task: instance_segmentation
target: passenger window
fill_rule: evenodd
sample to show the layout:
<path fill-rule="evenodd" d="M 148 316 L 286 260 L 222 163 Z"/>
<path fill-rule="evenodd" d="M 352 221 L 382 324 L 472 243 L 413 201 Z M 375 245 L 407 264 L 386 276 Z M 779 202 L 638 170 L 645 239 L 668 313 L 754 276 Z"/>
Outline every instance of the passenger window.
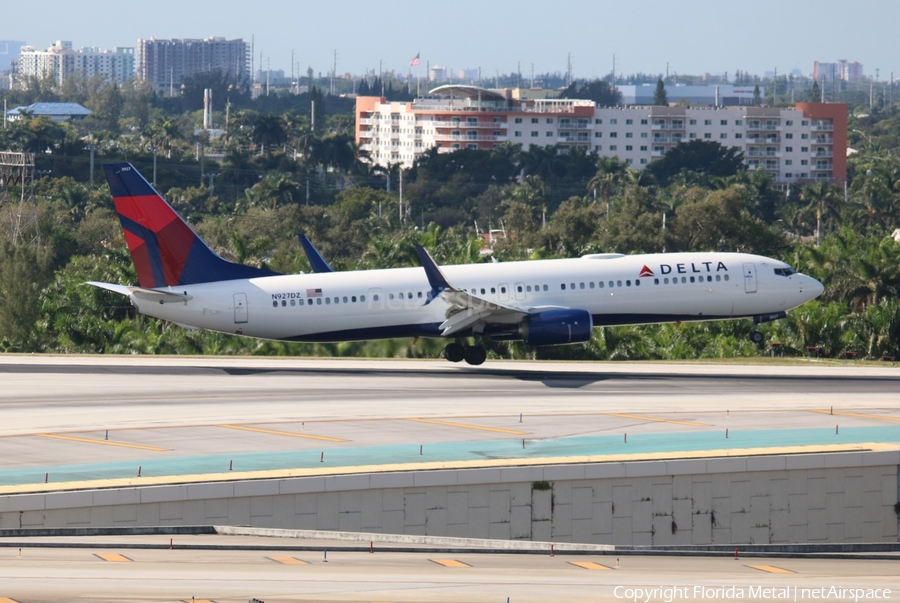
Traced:
<path fill-rule="evenodd" d="M 360 297 L 360 301 L 363 302 L 367 301 L 366 300 L 365 295 L 361 295 Z M 378 301 L 378 296 L 377 293 L 374 297 L 374 301 Z"/>
<path fill-rule="evenodd" d="M 290 301 L 290 305 L 293 306 L 297 305 L 296 304 L 296 300 L 295 299 L 291 299 Z"/>
<path fill-rule="evenodd" d="M 407 298 L 409 299 L 413 299 L 413 293 L 411 292 L 409 292 Z"/>
<path fill-rule="evenodd" d="M 322 303 L 322 298 L 317 298 L 316 301 L 317 305 L 321 305 Z"/>
<path fill-rule="evenodd" d="M 687 281 L 686 277 L 681 277 L 681 283 L 683 283 L 683 284 L 687 282 Z"/>
<path fill-rule="evenodd" d="M 695 282 L 695 277 L 691 276 L 690 278 L 690 282 L 693 283 Z"/>
<path fill-rule="evenodd" d="M 724 275 L 724 281 L 729 281 L 729 275 L 728 274 Z"/>
<path fill-rule="evenodd" d="M 716 275 L 716 277 L 715 278 L 717 282 L 721 281 L 721 275 Z"/>
<path fill-rule="evenodd" d="M 657 285 L 661 284 L 660 283 L 659 279 L 657 278 L 654 279 L 654 284 Z"/>
<path fill-rule="evenodd" d="M 707 282 L 712 282 L 712 276 L 707 276 Z"/>
<path fill-rule="evenodd" d="M 532 290 L 530 285 L 529 284 L 526 288 L 527 293 L 528 292 L 532 292 L 530 291 Z"/>
<path fill-rule="evenodd" d="M 420 300 L 423 296 L 423 294 L 420 290 L 417 294 L 417 296 Z"/>
<path fill-rule="evenodd" d="M 500 291 L 501 291 L 502 294 L 505 294 L 506 292 L 506 287 L 501 287 Z"/>
<path fill-rule="evenodd" d="M 621 287 L 622 286 L 622 282 L 623 281 L 619 280 L 615 282 L 617 287 Z"/>
<path fill-rule="evenodd" d="M 373 299 L 375 302 L 379 301 L 379 295 L 375 294 L 373 297 Z M 365 301 L 365 299 L 363 295 L 361 298 L 362 301 Z"/>
<path fill-rule="evenodd" d="M 493 294 L 496 294 L 496 289 L 495 287 L 491 287 L 490 291 L 492 295 Z"/>
<path fill-rule="evenodd" d="M 585 287 L 585 285 L 583 282 L 579 284 L 579 288 L 582 289 L 586 288 Z"/>
<path fill-rule="evenodd" d="M 635 286 L 640 286 L 641 282 L 640 280 L 636 280 L 635 282 Z"/>
<path fill-rule="evenodd" d="M 595 285 L 594 282 L 590 282 L 589 285 L 590 288 L 593 289 L 594 289 Z"/>
<path fill-rule="evenodd" d="M 626 280 L 626 286 L 630 287 L 631 286 L 631 282 L 630 280 Z"/>
<path fill-rule="evenodd" d="M 602 289 L 603 287 L 604 289 L 604 282 L 600 281 L 599 283 L 598 281 L 598 287 Z"/>
<path fill-rule="evenodd" d="M 313 301 L 312 299 L 308 299 L 307 301 L 307 305 L 313 305 Z"/>
<path fill-rule="evenodd" d="M 566 288 L 566 287 L 565 283 L 562 283 L 561 286 L 561 290 L 565 290 Z"/>
<path fill-rule="evenodd" d="M 393 300 L 394 299 L 394 295 L 395 294 L 391 293 L 389 295 L 389 300 Z"/>
<path fill-rule="evenodd" d="M 610 288 L 614 287 L 615 286 L 613 281 L 609 281 L 608 284 Z"/>
<path fill-rule="evenodd" d="M 278 304 L 277 300 L 273 300 L 273 307 L 277 308 L 278 306 Z"/>
<path fill-rule="evenodd" d="M 663 283 L 665 284 L 669 284 L 669 281 L 668 277 L 665 277 Z"/>
<path fill-rule="evenodd" d="M 355 303 L 357 302 L 357 300 L 356 296 L 352 296 L 351 299 L 352 302 Z"/>
<path fill-rule="evenodd" d="M 548 285 L 544 284 L 546 285 L 543 285 L 543 291 L 548 291 Z"/>
<path fill-rule="evenodd" d="M 520 285 L 517 286 L 517 291 L 518 293 L 522 293 L 523 291 L 523 287 Z M 530 288 L 529 289 L 530 291 Z"/>
<path fill-rule="evenodd" d="M 286 304 L 286 300 L 282 300 L 281 303 L 282 307 L 286 307 L 287 303 Z"/>
<path fill-rule="evenodd" d="M 330 297 L 326 297 L 325 300 L 326 305 L 330 304 L 331 303 L 331 299 Z"/>
<path fill-rule="evenodd" d="M 483 288 L 482 287 L 480 291 L 483 296 L 485 293 L 485 289 Z"/>
<path fill-rule="evenodd" d="M 576 287 L 575 283 L 571 283 L 571 285 L 570 286 L 573 291 Z"/>

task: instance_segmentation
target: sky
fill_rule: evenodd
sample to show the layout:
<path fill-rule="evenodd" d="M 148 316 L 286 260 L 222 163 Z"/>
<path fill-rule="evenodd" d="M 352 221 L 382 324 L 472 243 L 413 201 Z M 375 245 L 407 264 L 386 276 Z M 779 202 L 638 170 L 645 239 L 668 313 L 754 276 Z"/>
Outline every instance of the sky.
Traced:
<path fill-rule="evenodd" d="M 733 74 L 737 69 L 760 75 L 770 71 L 812 73 L 813 61 L 832 62 L 841 59 L 863 63 L 865 73 L 887 82 L 892 71 L 900 80 L 900 0 L 752 0 L 744 3 L 731 0 L 569 0 L 552 2 L 532 0 L 372 0 L 312 1 L 304 0 L 216 0 L 148 0 L 144 2 L 45 0 L 38 11 L 29 2 L 7 2 L 0 23 L 0 40 L 19 40 L 43 50 L 57 40 L 71 40 L 76 48 L 134 46 L 139 38 L 204 38 L 214 36 L 255 40 L 254 64 L 258 69 L 260 53 L 265 66 L 291 73 L 292 59 L 301 72 L 329 73 L 337 51 L 337 73 L 360 74 L 384 69 L 407 73 L 411 58 L 420 53 L 423 78 L 428 64 L 458 69 L 481 69 L 483 77 L 520 71 L 526 79 L 532 73 L 565 73 L 570 53 L 574 78 L 603 77 L 612 71 L 614 58 L 616 73 L 687 74 Z"/>

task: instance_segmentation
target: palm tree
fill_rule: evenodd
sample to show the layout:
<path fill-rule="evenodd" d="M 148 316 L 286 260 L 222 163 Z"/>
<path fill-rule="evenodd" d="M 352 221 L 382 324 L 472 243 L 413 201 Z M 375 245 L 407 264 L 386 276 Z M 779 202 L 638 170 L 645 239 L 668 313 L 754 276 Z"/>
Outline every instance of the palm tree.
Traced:
<path fill-rule="evenodd" d="M 836 188 L 824 180 L 811 185 L 804 186 L 800 194 L 800 198 L 806 205 L 802 211 L 803 216 L 809 215 L 815 212 L 816 218 L 816 225 L 815 229 L 817 242 L 817 246 L 821 246 L 823 222 L 831 232 L 840 225 L 840 206 L 841 198 Z"/>
<path fill-rule="evenodd" d="M 602 157 L 597 164 L 597 171 L 595 175 L 588 183 L 587 187 L 589 191 L 597 191 L 604 199 L 608 204 L 611 197 L 620 192 L 627 173 L 628 166 L 625 162 L 618 159 L 618 157 Z"/>
<path fill-rule="evenodd" d="M 270 114 L 265 114 L 259 116 L 253 124 L 251 135 L 251 140 L 260 146 L 260 154 L 265 153 L 266 145 L 275 146 L 282 144 L 287 140 L 287 133 L 285 127 L 285 123 L 281 116 Z"/>

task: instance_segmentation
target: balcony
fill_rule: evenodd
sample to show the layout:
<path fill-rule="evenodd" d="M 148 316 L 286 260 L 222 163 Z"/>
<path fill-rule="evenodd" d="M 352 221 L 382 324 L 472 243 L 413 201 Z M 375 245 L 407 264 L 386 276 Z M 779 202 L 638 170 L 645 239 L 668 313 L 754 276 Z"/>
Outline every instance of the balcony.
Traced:
<path fill-rule="evenodd" d="M 811 155 L 814 157 L 822 157 L 829 158 L 833 157 L 833 153 L 830 151 L 822 149 L 820 149 Z"/>
<path fill-rule="evenodd" d="M 815 125 L 810 129 L 814 132 L 830 132 L 834 130 L 833 125 L 829 124 L 824 124 L 820 125 Z"/>
<path fill-rule="evenodd" d="M 373 120 L 370 118 L 360 118 L 357 122 L 361 125 L 366 125 L 368 126 L 373 125 Z"/>
<path fill-rule="evenodd" d="M 508 140 L 508 136 L 478 136 L 474 137 L 462 135 L 442 134 L 436 134 L 434 137 L 435 141 L 445 142 L 449 141 L 456 142 L 503 142 Z"/>
<path fill-rule="evenodd" d="M 570 122 L 568 123 L 561 121 L 558 124 L 558 129 L 563 130 L 583 130 L 590 129 L 590 123 L 580 123 L 576 122 L 574 123 Z"/>
<path fill-rule="evenodd" d="M 431 122 L 435 128 L 473 129 L 486 129 L 507 128 L 507 122 L 489 122 L 485 121 L 476 123 L 472 123 L 453 120 L 435 120 Z"/>
<path fill-rule="evenodd" d="M 816 145 L 833 145 L 833 137 L 822 137 L 818 137 L 814 140 L 811 141 L 811 144 Z"/>

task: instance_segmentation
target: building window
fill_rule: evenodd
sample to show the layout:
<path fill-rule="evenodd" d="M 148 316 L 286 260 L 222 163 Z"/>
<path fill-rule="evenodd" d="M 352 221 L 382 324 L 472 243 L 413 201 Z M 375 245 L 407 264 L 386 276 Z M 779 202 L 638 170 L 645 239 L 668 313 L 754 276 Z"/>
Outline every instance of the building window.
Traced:
<path fill-rule="evenodd" d="M 522 132 L 520 131 L 515 131 L 514 134 L 515 137 L 520 137 L 522 136 Z"/>
<path fill-rule="evenodd" d="M 633 119 L 626 119 L 626 125 L 633 125 Z"/>
<path fill-rule="evenodd" d="M 553 131 L 550 131 L 546 132 L 546 134 L 547 137 L 552 137 L 554 136 L 554 132 Z"/>
<path fill-rule="evenodd" d="M 604 122 L 603 121 L 602 119 L 595 119 L 595 124 L 600 125 Z"/>
<path fill-rule="evenodd" d="M 640 121 L 641 125 L 648 125 L 648 120 L 646 119 L 641 119 Z"/>
<path fill-rule="evenodd" d="M 806 127 L 810 126 L 809 125 L 809 120 L 802 120 L 801 122 L 801 126 Z"/>
<path fill-rule="evenodd" d="M 704 139 L 711 139 L 711 133 L 704 133 Z"/>
<path fill-rule="evenodd" d="M 786 148 L 785 146 L 785 151 L 788 152 L 793 152 L 793 147 L 791 146 L 787 146 Z"/>
<path fill-rule="evenodd" d="M 626 132 L 625 137 L 628 138 L 633 138 L 633 133 L 631 132 Z"/>
<path fill-rule="evenodd" d="M 785 165 L 787 166 L 791 166 L 792 164 L 792 160 L 790 159 L 786 159 L 785 161 Z"/>
<path fill-rule="evenodd" d="M 531 133 L 531 137 L 538 137 L 539 133 L 536 131 L 532 131 Z"/>
<path fill-rule="evenodd" d="M 645 145 L 641 145 L 643 146 L 640 146 L 640 151 L 646 152 L 648 149 L 649 148 Z"/>
<path fill-rule="evenodd" d="M 641 132 L 640 134 L 640 138 L 648 138 L 648 133 L 646 132 Z M 644 121 L 646 120 L 641 120 Z"/>
<path fill-rule="evenodd" d="M 617 118 L 613 118 L 609 120 L 611 125 L 616 125 L 617 123 Z"/>
<path fill-rule="evenodd" d="M 800 163 L 801 163 L 801 166 L 805 166 L 808 165 L 808 160 L 804 159 L 802 159 Z"/>
<path fill-rule="evenodd" d="M 805 153 L 809 152 L 809 147 L 803 146 L 801 146 L 800 149 L 801 149 L 801 153 Z"/>
<path fill-rule="evenodd" d="M 523 119 L 518 117 L 514 119 L 514 123 L 519 124 L 521 124 Z"/>
<path fill-rule="evenodd" d="M 617 145 L 610 145 L 609 150 L 612 151 L 616 151 L 617 149 Z"/>
<path fill-rule="evenodd" d="M 742 126 L 744 121 L 739 119 L 735 121 L 735 125 L 738 126 Z"/>
<path fill-rule="evenodd" d="M 594 135 L 595 138 L 602 138 L 602 132 L 595 132 Z"/>
<path fill-rule="evenodd" d="M 735 133 L 735 138 L 737 139 L 741 139 L 743 138 L 743 134 L 741 133 Z"/>
<path fill-rule="evenodd" d="M 628 151 L 632 151 L 633 149 L 632 145 L 626 145 L 625 150 Z"/>
<path fill-rule="evenodd" d="M 539 123 L 539 119 L 535 117 L 531 118 L 531 124 L 535 124 Z"/>
<path fill-rule="evenodd" d="M 546 121 L 547 124 L 552 124 L 554 123 L 554 119 L 552 118 L 547 118 Z"/>
<path fill-rule="evenodd" d="M 786 172 L 785 175 L 786 178 L 793 178 L 793 174 L 789 172 Z"/>
<path fill-rule="evenodd" d="M 648 162 L 649 161 L 645 158 L 641 158 L 640 160 L 640 164 L 642 165 L 646 165 Z"/>
<path fill-rule="evenodd" d="M 617 138 L 617 132 L 611 132 L 609 135 L 610 138 Z"/>
<path fill-rule="evenodd" d="M 689 122 L 690 125 L 697 125 L 697 120 L 695 119 L 690 119 Z"/>
<path fill-rule="evenodd" d="M 727 139 L 727 133 L 720 133 L 719 138 L 722 139 Z"/>
<path fill-rule="evenodd" d="M 787 133 L 783 136 L 785 136 L 785 139 L 793 139 L 793 134 L 791 133 Z"/>
<path fill-rule="evenodd" d="M 802 134 L 801 135 L 801 139 L 805 139 L 803 140 L 809 139 L 809 134 L 804 133 Z"/>
<path fill-rule="evenodd" d="M 726 126 L 728 125 L 728 121 L 724 119 L 719 121 L 721 126 Z"/>
<path fill-rule="evenodd" d="M 595 145 L 595 150 L 598 151 L 598 152 L 603 150 L 603 149 L 602 145 Z"/>
<path fill-rule="evenodd" d="M 706 126 L 710 126 L 712 124 L 712 120 L 710 119 L 705 119 L 704 121 L 704 125 Z"/>

